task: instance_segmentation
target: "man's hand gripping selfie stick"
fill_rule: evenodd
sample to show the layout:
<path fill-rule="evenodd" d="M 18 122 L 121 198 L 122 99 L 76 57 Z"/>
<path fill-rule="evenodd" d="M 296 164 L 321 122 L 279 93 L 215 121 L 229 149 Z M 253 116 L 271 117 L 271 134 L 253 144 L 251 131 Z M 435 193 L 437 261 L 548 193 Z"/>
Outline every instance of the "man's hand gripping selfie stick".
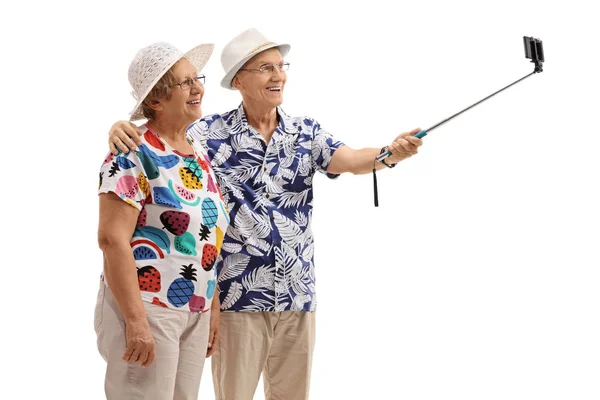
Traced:
<path fill-rule="evenodd" d="M 525 54 L 526 58 L 531 59 L 531 62 L 535 64 L 535 68 L 533 72 L 518 80 L 492 94 L 472 105 L 446 119 L 431 127 L 425 130 L 423 130 L 414 135 L 416 138 L 422 138 L 435 129 L 443 125 L 454 118 L 492 97 L 510 87 L 520 82 L 534 74 L 542 72 L 542 64 L 544 61 L 544 56 L 542 40 L 524 36 L 524 40 Z M 379 163 L 391 155 L 392 154 L 389 150 L 375 158 Z"/>

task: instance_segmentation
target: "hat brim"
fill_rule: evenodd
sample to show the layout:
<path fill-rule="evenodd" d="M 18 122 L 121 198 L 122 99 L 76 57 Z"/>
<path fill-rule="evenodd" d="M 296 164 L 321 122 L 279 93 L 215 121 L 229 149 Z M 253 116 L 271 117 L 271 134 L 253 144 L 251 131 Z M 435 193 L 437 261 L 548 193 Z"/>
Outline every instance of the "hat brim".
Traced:
<path fill-rule="evenodd" d="M 288 44 L 277 44 L 273 43 L 272 45 L 261 47 L 260 50 L 250 53 L 247 55 L 230 69 L 223 78 L 220 85 L 224 88 L 232 90 L 236 90 L 232 85 L 232 81 L 235 76 L 242 66 L 249 60 L 256 55 L 269 49 L 273 48 L 277 48 L 283 57 L 287 55 L 289 51 L 291 46 Z"/>
<path fill-rule="evenodd" d="M 195 68 L 197 73 L 199 74 L 208 61 L 214 49 L 214 44 L 200 44 L 189 51 L 179 58 L 175 58 L 165 66 L 164 71 L 149 85 L 147 90 L 140 97 L 136 105 L 130 113 L 130 121 L 145 119 L 141 105 L 147 96 L 157 83 L 168 71 L 175 63 L 184 58 L 188 59 Z"/>

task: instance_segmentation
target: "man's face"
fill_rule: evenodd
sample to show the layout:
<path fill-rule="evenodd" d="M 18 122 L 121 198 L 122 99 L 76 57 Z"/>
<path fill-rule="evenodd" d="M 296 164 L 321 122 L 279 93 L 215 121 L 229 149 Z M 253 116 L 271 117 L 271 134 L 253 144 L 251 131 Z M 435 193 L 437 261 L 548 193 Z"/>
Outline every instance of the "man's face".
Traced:
<path fill-rule="evenodd" d="M 237 74 L 233 81 L 234 87 L 239 90 L 243 98 L 246 103 L 251 102 L 258 106 L 262 106 L 266 108 L 274 108 L 282 104 L 284 87 L 287 79 L 286 73 L 277 67 L 269 67 L 269 65 L 282 65 L 283 59 L 278 49 L 273 48 L 264 51 L 256 55 L 247 62 Z M 271 69 L 272 71 L 258 72 L 261 68 Z"/>

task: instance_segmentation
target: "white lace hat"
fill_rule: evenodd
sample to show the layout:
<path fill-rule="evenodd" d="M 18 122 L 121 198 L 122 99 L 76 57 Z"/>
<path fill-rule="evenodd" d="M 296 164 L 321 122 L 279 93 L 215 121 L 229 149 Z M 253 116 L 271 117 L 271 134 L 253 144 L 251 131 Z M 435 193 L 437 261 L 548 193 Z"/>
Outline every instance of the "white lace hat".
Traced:
<path fill-rule="evenodd" d="M 231 83 L 233 78 L 242 66 L 250 59 L 257 54 L 271 48 L 277 47 L 283 57 L 290 51 L 290 44 L 278 44 L 267 39 L 264 35 L 254 28 L 252 28 L 243 32 L 230 41 L 223 50 L 221 56 L 221 61 L 225 74 L 221 82 L 221 86 L 225 88 L 235 90 Z"/>
<path fill-rule="evenodd" d="M 182 58 L 187 58 L 199 73 L 205 65 L 213 52 L 214 44 L 201 44 L 184 54 L 171 44 L 164 42 L 158 42 L 141 49 L 134 58 L 129 67 L 128 75 L 129 81 L 133 89 L 132 93 L 137 102 L 130 114 L 130 120 L 133 121 L 145 118 L 143 114 L 141 104 L 156 84 L 173 65 Z"/>

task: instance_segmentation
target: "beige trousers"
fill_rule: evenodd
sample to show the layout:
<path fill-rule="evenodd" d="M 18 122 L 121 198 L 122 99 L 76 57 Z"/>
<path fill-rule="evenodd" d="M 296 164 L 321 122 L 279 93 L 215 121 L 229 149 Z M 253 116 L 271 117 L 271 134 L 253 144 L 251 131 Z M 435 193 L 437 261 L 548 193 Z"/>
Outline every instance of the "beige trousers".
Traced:
<path fill-rule="evenodd" d="M 105 392 L 108 400 L 133 400 L 137 399 L 160 400 L 197 400 L 201 376 L 204 364 L 209 334 L 210 311 L 204 314 L 187 312 L 170 309 L 144 302 L 144 306 L 149 324 L 155 342 L 155 361 L 147 368 L 143 368 L 138 364 L 129 364 L 122 360 L 126 347 L 125 322 L 109 289 L 102 284 L 99 291 L 95 314 L 95 325 L 99 352 L 108 364 L 105 380 Z"/>
<path fill-rule="evenodd" d="M 282 312 L 221 312 L 220 321 L 220 340 L 211 362 L 216 400 L 252 400 L 262 372 L 266 400 L 303 400 L 308 399 L 312 361 L 315 339 L 315 312 L 286 311 Z"/>

